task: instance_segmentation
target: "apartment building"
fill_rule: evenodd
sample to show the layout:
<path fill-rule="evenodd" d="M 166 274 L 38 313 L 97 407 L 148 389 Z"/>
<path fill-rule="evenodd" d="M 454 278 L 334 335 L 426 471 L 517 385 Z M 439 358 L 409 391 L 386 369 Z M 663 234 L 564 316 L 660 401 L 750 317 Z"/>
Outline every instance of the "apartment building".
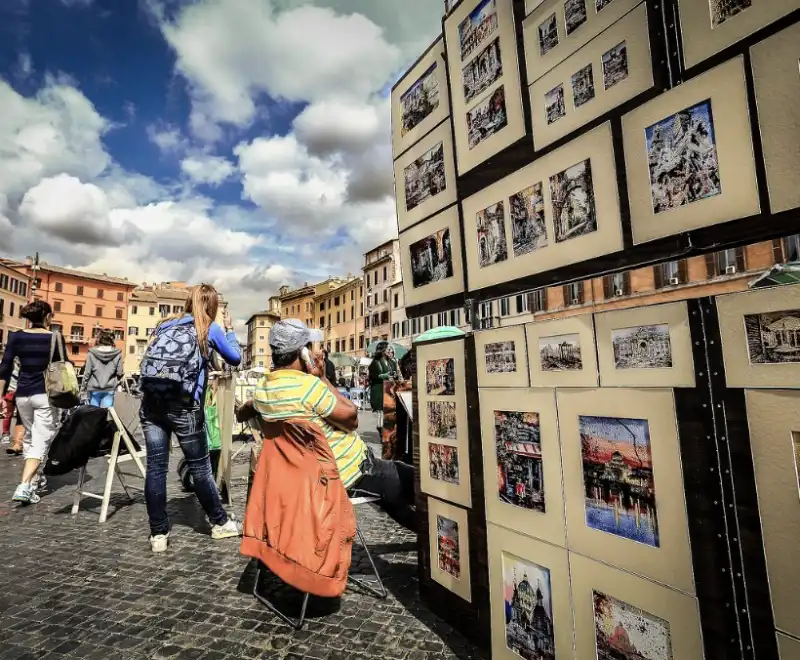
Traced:
<path fill-rule="evenodd" d="M 243 357 L 243 364 L 248 368 L 262 367 L 267 369 L 271 369 L 271 348 L 268 341 L 270 328 L 281 318 L 279 314 L 270 309 L 255 313 L 247 320 L 247 343 Z"/>
<path fill-rule="evenodd" d="M 390 296 L 392 286 L 401 281 L 399 243 L 398 239 L 392 239 L 367 252 L 365 256 L 364 274 L 365 290 L 365 339 L 366 345 L 373 341 L 380 339 L 388 339 L 391 331 L 390 313 L 391 309 Z"/>
<path fill-rule="evenodd" d="M 30 292 L 30 278 L 20 272 L 16 269 L 0 261 L 0 357 L 4 351 L 10 333 L 27 327 L 27 322 L 20 317 L 20 312 L 23 306 L 27 303 Z"/>
<path fill-rule="evenodd" d="M 315 326 L 325 333 L 325 346 L 331 353 L 343 353 L 353 357 L 360 357 L 364 355 L 365 344 L 364 325 L 364 280 L 349 273 L 346 279 L 336 287 L 323 290 L 315 296 Z"/>
<path fill-rule="evenodd" d="M 313 326 L 314 316 L 314 298 L 316 291 L 314 285 L 310 285 L 306 282 L 300 287 L 292 289 L 287 285 L 280 287 L 278 299 L 280 304 L 280 313 L 283 318 L 297 318 L 303 321 L 309 327 Z"/>

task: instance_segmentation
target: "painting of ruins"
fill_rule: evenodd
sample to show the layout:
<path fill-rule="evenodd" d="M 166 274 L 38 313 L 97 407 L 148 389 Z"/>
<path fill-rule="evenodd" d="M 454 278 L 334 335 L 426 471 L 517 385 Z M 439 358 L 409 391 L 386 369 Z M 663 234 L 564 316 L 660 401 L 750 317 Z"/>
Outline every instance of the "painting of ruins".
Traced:
<path fill-rule="evenodd" d="M 428 436 L 444 439 L 456 439 L 457 435 L 456 408 L 455 402 L 433 401 L 427 402 L 427 410 Z"/>
<path fill-rule="evenodd" d="M 543 187 L 540 181 L 512 195 L 509 200 L 513 251 L 515 258 L 546 247 L 548 243 L 544 207 Z"/>
<path fill-rule="evenodd" d="M 548 372 L 561 371 L 574 371 L 583 369 L 579 334 L 569 334 L 547 337 L 540 337 L 539 342 L 539 352 L 541 369 Z"/>
<path fill-rule="evenodd" d="M 487 373 L 506 373 L 517 372 L 516 365 L 515 341 L 505 341 L 503 342 L 489 343 L 485 345 L 485 364 Z"/>
<path fill-rule="evenodd" d="M 628 77 L 629 73 L 629 67 L 627 46 L 625 40 L 603 54 L 601 59 L 602 63 L 604 88 L 607 90 Z"/>
<path fill-rule="evenodd" d="M 563 84 L 559 84 L 545 94 L 545 112 L 546 120 L 548 125 L 553 123 L 559 119 L 565 116 L 566 112 L 565 99 Z"/>
<path fill-rule="evenodd" d="M 467 112 L 468 149 L 472 149 L 482 142 L 506 127 L 508 122 L 504 89 L 501 84 L 491 95 Z"/>
<path fill-rule="evenodd" d="M 800 362 L 800 310 L 793 309 L 783 311 L 754 314 L 749 314 L 744 316 L 745 331 L 750 363 L 755 364 L 779 364 Z"/>
<path fill-rule="evenodd" d="M 505 638 L 508 649 L 525 660 L 555 660 L 555 644 L 553 620 L 551 582 L 549 569 L 505 553 L 502 553 L 503 588 L 505 605 Z"/>
<path fill-rule="evenodd" d="M 470 102 L 500 78 L 502 74 L 502 66 L 500 50 L 500 42 L 498 37 L 473 59 L 469 63 L 463 70 L 462 75 L 465 103 Z"/>
<path fill-rule="evenodd" d="M 412 284 L 415 289 L 432 283 L 438 282 L 453 276 L 453 261 L 449 227 L 445 228 L 429 236 L 419 240 L 409 246 L 412 275 Z"/>
<path fill-rule="evenodd" d="M 459 468 L 458 451 L 456 447 L 447 445 L 430 443 L 428 446 L 429 450 L 429 474 L 432 479 L 446 482 L 455 485 L 459 485 Z"/>
<path fill-rule="evenodd" d="M 476 215 L 476 222 L 479 262 L 480 268 L 504 261 L 508 258 L 507 242 L 504 218 L 504 201 L 499 201 L 480 211 Z"/>
<path fill-rule="evenodd" d="M 436 515 L 437 527 L 437 556 L 439 569 L 457 579 L 459 579 L 461 574 L 459 531 L 457 522 L 440 515 Z"/>
<path fill-rule="evenodd" d="M 622 601 L 597 591 L 593 591 L 593 603 L 596 637 L 597 660 L 680 660 L 673 657 L 671 643 L 669 624 L 664 620 Z"/>
<path fill-rule="evenodd" d="M 447 396 L 455 394 L 454 358 L 445 358 L 443 359 L 433 360 L 426 362 L 426 390 L 428 395 Z"/>
<path fill-rule="evenodd" d="M 406 209 L 410 211 L 446 189 L 446 181 L 443 142 L 439 143 L 423 154 L 404 169 L 404 178 Z"/>
<path fill-rule="evenodd" d="M 590 64 L 581 69 L 571 76 L 571 80 L 573 97 L 573 103 L 576 109 L 595 98 L 595 91 L 592 64 Z"/>
<path fill-rule="evenodd" d="M 595 0 L 595 6 L 596 12 L 599 12 L 611 3 L 614 0 Z"/>
<path fill-rule="evenodd" d="M 541 56 L 545 55 L 558 45 L 558 41 L 557 18 L 555 12 L 542 23 L 538 27 L 540 51 Z"/>
<path fill-rule="evenodd" d="M 586 522 L 588 527 L 647 545 L 659 548 L 659 539 L 649 426 L 647 420 L 610 417 L 579 416 L 579 424 L 585 492 Z"/>
<path fill-rule="evenodd" d="M 669 326 L 665 324 L 660 324 L 617 329 L 611 331 L 615 369 L 669 368 L 673 367 Z"/>
<path fill-rule="evenodd" d="M 437 63 L 435 63 L 400 97 L 401 113 L 401 136 L 404 136 L 415 128 L 439 107 L 439 86 L 437 74 Z"/>
<path fill-rule="evenodd" d="M 567 37 L 571 34 L 587 21 L 588 17 L 586 0 L 566 0 L 564 5 L 565 17 L 565 26 Z"/>
<path fill-rule="evenodd" d="M 709 0 L 712 28 L 716 28 L 735 16 L 752 6 L 752 0 Z"/>
<path fill-rule="evenodd" d="M 501 501 L 519 507 L 545 513 L 545 494 L 544 490 L 540 422 L 538 412 L 494 411 L 494 424 L 498 477 L 498 494 Z"/>
<path fill-rule="evenodd" d="M 496 0 L 482 0 L 461 23 L 458 28 L 461 57 L 462 62 L 491 35 L 498 27 L 498 21 Z"/>
<path fill-rule="evenodd" d="M 554 216 L 555 240 L 558 243 L 591 233 L 597 230 L 596 208 L 590 160 L 587 159 L 551 177 L 550 182 L 551 198 Z"/>

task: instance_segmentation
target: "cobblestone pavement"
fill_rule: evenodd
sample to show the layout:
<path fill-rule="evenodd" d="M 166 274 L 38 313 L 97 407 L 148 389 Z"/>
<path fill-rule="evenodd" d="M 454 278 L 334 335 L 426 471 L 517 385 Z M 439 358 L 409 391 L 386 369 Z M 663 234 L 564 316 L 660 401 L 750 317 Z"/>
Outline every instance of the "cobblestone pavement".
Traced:
<path fill-rule="evenodd" d="M 139 489 L 134 503 L 129 502 L 116 483 L 110 518 L 103 526 L 96 521 L 99 502 L 85 501 L 77 516 L 69 514 L 77 473 L 50 479 L 50 492 L 38 505 L 21 508 L 9 501 L 21 469 L 21 460 L 0 453 L 0 657 L 4 660 L 67 660 L 71 658 L 130 660 L 169 658 L 210 660 L 244 658 L 339 660 L 435 660 L 477 658 L 481 657 L 461 636 L 420 605 L 417 588 L 415 538 L 377 509 L 359 506 L 358 517 L 390 594 L 385 602 L 349 589 L 339 601 L 310 601 L 308 626 L 299 633 L 282 624 L 252 597 L 255 567 L 239 554 L 237 540 L 213 542 L 195 495 L 181 491 L 174 469 L 178 459 L 173 456 L 168 493 L 172 532 L 170 551 L 154 556 L 149 550 L 145 505 Z M 248 452 L 243 452 L 234 467 L 234 513 L 243 515 Z M 273 576 L 263 586 L 289 614 L 299 599 L 285 587 L 275 587 Z M 90 463 L 87 489 L 102 491 L 105 462 L 97 458 Z M 353 573 L 367 573 L 368 563 L 360 549 L 354 550 Z M 138 488 L 142 481 L 130 479 Z"/>

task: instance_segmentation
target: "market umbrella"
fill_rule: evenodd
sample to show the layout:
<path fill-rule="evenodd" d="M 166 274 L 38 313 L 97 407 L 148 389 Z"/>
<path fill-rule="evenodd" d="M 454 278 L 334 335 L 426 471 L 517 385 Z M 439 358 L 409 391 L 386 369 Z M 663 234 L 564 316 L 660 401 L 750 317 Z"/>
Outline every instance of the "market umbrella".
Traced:
<path fill-rule="evenodd" d="M 465 336 L 464 332 L 458 328 L 453 326 L 441 326 L 429 330 L 423 333 L 414 339 L 412 343 L 417 343 L 444 339 L 454 337 Z"/>
<path fill-rule="evenodd" d="M 355 366 L 358 362 L 356 358 L 347 355 L 343 353 L 331 353 L 328 357 L 333 364 L 334 364 L 336 368 L 344 368 L 351 367 Z"/>
<path fill-rule="evenodd" d="M 777 264 L 755 280 L 749 283 L 749 288 L 759 288 L 787 284 L 794 284 L 800 282 L 800 262 L 792 262 L 784 264 Z"/>
<path fill-rule="evenodd" d="M 398 360 L 402 359 L 408 352 L 407 348 L 399 344 L 392 342 L 387 342 L 394 351 L 395 357 Z M 374 355 L 377 345 L 387 340 L 375 340 L 368 345 L 366 350 L 368 355 L 370 356 Z"/>

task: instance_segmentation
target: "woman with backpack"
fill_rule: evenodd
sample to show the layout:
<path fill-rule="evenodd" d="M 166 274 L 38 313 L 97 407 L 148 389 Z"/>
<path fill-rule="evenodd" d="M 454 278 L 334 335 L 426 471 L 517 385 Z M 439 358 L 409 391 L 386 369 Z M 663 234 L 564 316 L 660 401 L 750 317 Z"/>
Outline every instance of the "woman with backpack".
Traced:
<path fill-rule="evenodd" d="M 124 374 L 122 354 L 121 350 L 117 348 L 113 331 L 104 328 L 98 334 L 97 345 L 89 350 L 83 374 L 81 389 L 82 398 L 86 398 L 93 407 L 111 408 L 114 403 L 114 394 Z"/>
<path fill-rule="evenodd" d="M 189 467 L 195 492 L 212 525 L 211 536 L 216 540 L 241 536 L 242 524 L 227 515 L 212 473 L 205 427 L 204 404 L 212 349 L 233 367 L 241 363 L 241 356 L 237 339 L 230 326 L 229 316 L 225 313 L 225 331 L 214 320 L 218 312 L 219 295 L 212 285 L 202 284 L 191 288 L 184 316 L 163 321 L 156 329 L 141 363 L 141 387 L 143 396 L 140 416 L 147 449 L 145 495 L 151 534 L 150 539 L 152 552 L 165 552 L 168 546 L 170 528 L 166 510 L 166 482 L 169 464 L 170 435 L 175 434 Z"/>
<path fill-rule="evenodd" d="M 44 487 L 43 480 L 38 477 L 40 466 L 46 459 L 49 449 L 58 429 L 59 414 L 46 393 L 45 372 L 52 361 L 64 361 L 67 353 L 63 335 L 55 335 L 49 329 L 53 314 L 51 306 L 46 301 L 36 300 L 24 306 L 19 314 L 30 323 L 31 328 L 10 333 L 0 368 L 0 391 L 4 390 L 6 382 L 13 374 L 15 357 L 19 359 L 19 372 L 15 396 L 17 411 L 24 428 L 23 448 L 24 462 L 21 482 L 16 488 L 12 500 L 24 504 L 34 504 L 41 501 L 36 489 Z"/>

